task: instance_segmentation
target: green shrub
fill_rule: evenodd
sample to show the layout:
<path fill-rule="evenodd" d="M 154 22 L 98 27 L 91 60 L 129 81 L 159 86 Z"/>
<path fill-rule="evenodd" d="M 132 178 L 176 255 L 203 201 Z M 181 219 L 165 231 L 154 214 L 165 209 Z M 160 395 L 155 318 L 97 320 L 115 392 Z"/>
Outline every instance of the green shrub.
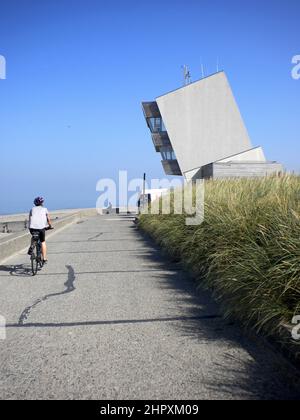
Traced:
<path fill-rule="evenodd" d="M 205 189 L 205 221 L 199 226 L 185 226 L 185 215 L 140 215 L 139 226 L 156 240 L 173 258 L 179 258 L 194 274 L 198 282 L 212 290 L 216 298 L 223 306 L 225 314 L 239 319 L 246 325 L 268 334 L 277 333 L 283 324 L 290 324 L 293 316 L 300 313 L 300 177 L 289 175 L 281 177 L 269 177 L 257 179 L 250 179 L 207 181 Z"/>

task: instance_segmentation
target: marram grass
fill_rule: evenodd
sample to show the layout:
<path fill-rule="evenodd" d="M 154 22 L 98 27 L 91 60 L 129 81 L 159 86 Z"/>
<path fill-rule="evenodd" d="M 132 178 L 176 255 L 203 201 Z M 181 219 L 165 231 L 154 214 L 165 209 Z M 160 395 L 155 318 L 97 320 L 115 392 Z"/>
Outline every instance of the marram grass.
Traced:
<path fill-rule="evenodd" d="M 286 175 L 282 177 L 269 177 L 257 179 L 250 179 L 207 181 L 205 189 L 205 221 L 199 226 L 185 226 L 185 215 L 141 215 L 139 221 L 139 226 L 150 235 L 173 257 L 182 261 L 194 274 L 198 282 L 213 291 L 215 297 L 222 305 L 225 315 L 239 319 L 243 324 L 267 335 L 279 334 L 282 325 L 290 325 L 293 317 L 300 314 L 300 176 Z"/>

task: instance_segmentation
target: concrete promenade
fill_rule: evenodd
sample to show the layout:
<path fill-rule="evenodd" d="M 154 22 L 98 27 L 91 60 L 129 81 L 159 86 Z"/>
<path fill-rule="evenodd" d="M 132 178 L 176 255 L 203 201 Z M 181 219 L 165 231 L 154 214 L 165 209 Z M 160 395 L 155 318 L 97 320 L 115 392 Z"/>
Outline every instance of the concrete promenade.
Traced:
<path fill-rule="evenodd" d="M 49 238 L 49 263 L 35 278 L 30 275 L 29 257 L 23 252 L 0 264 L 0 315 L 7 319 L 6 340 L 0 340 L 0 399 L 247 399 L 300 399 L 300 393 L 288 386 L 281 360 L 268 348 L 248 339 L 240 328 L 225 321 L 220 317 L 218 308 L 206 293 L 196 291 L 193 283 L 181 268 L 162 257 L 160 251 L 147 241 L 135 227 L 130 216 L 105 216 L 85 217 Z"/>

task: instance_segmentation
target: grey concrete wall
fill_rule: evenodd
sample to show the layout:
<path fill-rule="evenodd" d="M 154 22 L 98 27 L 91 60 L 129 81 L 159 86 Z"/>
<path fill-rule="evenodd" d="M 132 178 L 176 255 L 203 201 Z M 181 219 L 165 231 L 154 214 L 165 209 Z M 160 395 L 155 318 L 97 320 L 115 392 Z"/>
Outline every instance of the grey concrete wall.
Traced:
<path fill-rule="evenodd" d="M 29 232 L 23 232 L 25 233 L 16 234 L 12 236 L 10 235 L 7 239 L 1 238 L 0 247 L 0 262 L 2 262 L 9 257 L 21 251 L 30 245 L 31 236 Z M 54 221 L 53 225 L 55 229 L 54 231 L 49 231 L 47 236 L 49 237 L 56 233 L 56 232 L 73 223 L 75 223 L 85 217 L 97 216 L 97 209 L 85 209 L 69 215 L 57 221 Z"/>
<path fill-rule="evenodd" d="M 194 175 L 191 180 L 202 179 L 211 179 L 234 178 L 251 178 L 268 176 L 270 175 L 284 173 L 284 168 L 282 165 L 275 162 L 216 162 L 204 166 L 197 171 Z"/>
<path fill-rule="evenodd" d="M 269 175 L 283 173 L 284 169 L 282 165 L 277 163 L 261 163 L 257 162 L 253 163 L 232 162 L 228 163 L 213 163 L 213 179 L 224 178 L 240 178 L 244 177 L 251 178 L 269 176 Z"/>
<path fill-rule="evenodd" d="M 263 163 L 256 162 L 252 163 L 248 162 L 231 162 L 227 163 L 215 163 L 211 165 L 214 179 L 223 178 L 254 178 L 267 176 L 269 175 L 283 173 L 284 169 L 282 165 L 278 163 L 268 162 L 261 162 Z M 205 168 L 203 168 L 203 172 L 205 175 Z"/>
<path fill-rule="evenodd" d="M 166 127 L 182 173 L 184 173 L 232 155 L 251 149 L 252 145 L 226 76 L 224 72 L 221 72 L 158 98 L 157 103 Z"/>
<path fill-rule="evenodd" d="M 102 209 L 100 213 L 98 213 L 104 215 L 111 214 L 128 214 L 126 213 L 137 214 L 138 212 L 138 207 L 136 206 L 134 207 L 130 206 L 128 207 L 118 207 L 116 208 L 114 207 L 110 209 L 109 208 L 105 209 Z"/>
<path fill-rule="evenodd" d="M 26 230 L 28 227 L 28 221 L 29 220 L 25 219 L 22 221 L 16 221 L 0 222 L 0 233 L 4 233 L 19 232 Z"/>
<path fill-rule="evenodd" d="M 54 211 L 49 210 L 50 215 L 53 219 L 53 221 L 56 217 L 60 218 L 65 217 L 72 214 L 80 212 L 87 212 L 87 213 L 91 212 L 92 214 L 95 212 L 95 208 L 79 208 L 77 209 L 70 209 L 52 210 Z M 28 220 L 29 216 L 29 209 L 28 212 L 24 213 L 5 215 L 0 215 L 0 223 L 7 222 L 23 221 Z"/>

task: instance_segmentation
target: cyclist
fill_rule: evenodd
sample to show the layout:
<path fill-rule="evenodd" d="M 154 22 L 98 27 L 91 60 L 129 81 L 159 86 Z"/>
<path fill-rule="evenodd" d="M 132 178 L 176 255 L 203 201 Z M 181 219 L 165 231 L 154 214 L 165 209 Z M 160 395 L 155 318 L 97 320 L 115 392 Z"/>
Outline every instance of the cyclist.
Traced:
<path fill-rule="evenodd" d="M 32 208 L 29 214 L 29 229 L 31 234 L 39 233 L 39 237 L 42 245 L 42 254 L 44 263 L 48 263 L 47 256 L 47 249 L 45 237 L 46 229 L 52 228 L 51 224 L 51 220 L 47 208 L 43 207 L 44 201 L 44 197 L 37 197 L 34 201 L 35 207 Z M 31 255 L 33 249 L 30 247 L 28 254 Z"/>

